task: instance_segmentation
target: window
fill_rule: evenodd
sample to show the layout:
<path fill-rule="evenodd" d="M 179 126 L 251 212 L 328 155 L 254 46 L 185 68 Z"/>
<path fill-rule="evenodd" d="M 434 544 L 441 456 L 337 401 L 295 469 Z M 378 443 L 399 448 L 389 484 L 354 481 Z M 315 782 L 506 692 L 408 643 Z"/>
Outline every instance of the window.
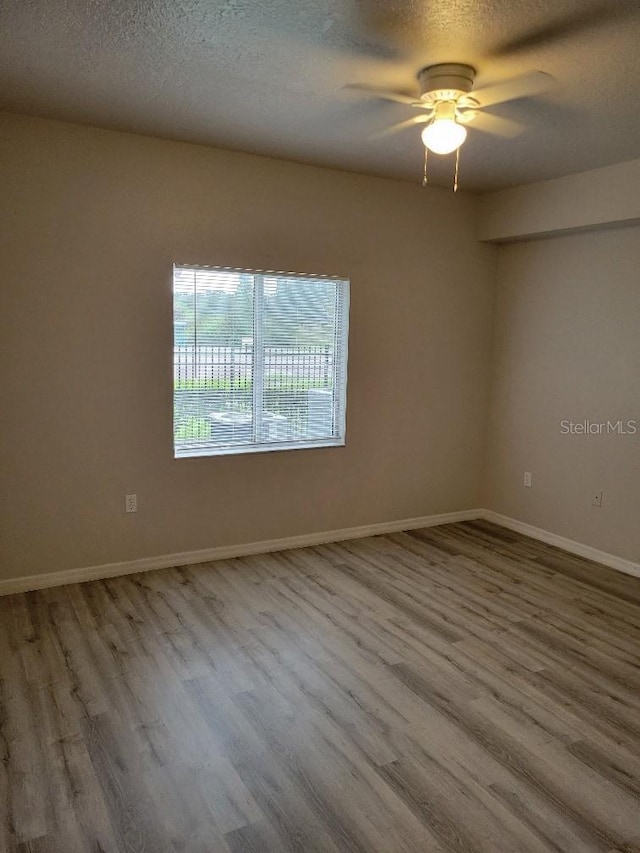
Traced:
<path fill-rule="evenodd" d="M 174 266 L 173 282 L 174 316 L 174 456 L 182 457 L 341 445 L 345 444 L 346 367 L 349 293 L 348 279 L 218 268 Z"/>

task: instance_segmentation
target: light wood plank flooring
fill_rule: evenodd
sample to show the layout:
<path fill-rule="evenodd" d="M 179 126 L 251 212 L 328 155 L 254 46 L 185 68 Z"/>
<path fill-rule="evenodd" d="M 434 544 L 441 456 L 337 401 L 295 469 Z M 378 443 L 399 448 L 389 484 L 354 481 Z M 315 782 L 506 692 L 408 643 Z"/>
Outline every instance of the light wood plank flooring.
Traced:
<path fill-rule="evenodd" d="M 88 583 L 0 599 L 0 850 L 10 853 L 173 853 L 286 853 L 365 853 L 603 851 L 640 852 L 640 581 L 483 522 L 467 523 Z"/>

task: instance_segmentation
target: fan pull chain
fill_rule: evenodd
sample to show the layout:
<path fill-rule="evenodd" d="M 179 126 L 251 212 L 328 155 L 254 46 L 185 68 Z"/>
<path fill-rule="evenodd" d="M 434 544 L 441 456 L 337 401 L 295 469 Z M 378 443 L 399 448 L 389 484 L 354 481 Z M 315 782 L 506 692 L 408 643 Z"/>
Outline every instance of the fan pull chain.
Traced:
<path fill-rule="evenodd" d="M 457 192 L 458 188 L 459 165 L 460 153 L 460 146 L 456 150 L 456 157 L 454 179 L 453 192 Z"/>
<path fill-rule="evenodd" d="M 426 187 L 428 183 L 427 171 L 428 161 L 428 149 L 425 145 L 424 152 L 424 163 L 423 174 L 422 187 Z"/>

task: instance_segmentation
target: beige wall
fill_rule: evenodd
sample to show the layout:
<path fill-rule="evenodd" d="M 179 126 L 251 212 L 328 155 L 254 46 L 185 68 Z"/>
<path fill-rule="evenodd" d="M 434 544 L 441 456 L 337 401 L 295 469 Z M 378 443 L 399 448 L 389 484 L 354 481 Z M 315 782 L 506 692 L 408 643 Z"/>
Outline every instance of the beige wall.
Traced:
<path fill-rule="evenodd" d="M 2 526 L 1 577 L 10 577 L 285 536 L 474 507 L 478 504 L 489 372 L 494 248 L 475 243 L 475 197 L 447 192 L 177 143 L 33 119 L 3 116 L 0 131 L 1 240 L 0 255 L 2 424 L 0 429 Z M 352 280 L 347 446 L 342 448 L 173 461 L 171 431 L 171 265 L 174 261 L 343 274 Z M 139 513 L 124 515 L 123 495 L 138 494 Z"/>
<path fill-rule="evenodd" d="M 640 160 L 634 160 L 533 184 L 509 188 L 484 194 L 481 198 L 478 221 L 478 235 L 480 240 L 507 242 L 535 236 L 550 236 L 565 232 L 602 228 L 640 222 Z"/>
<path fill-rule="evenodd" d="M 493 510 L 635 562 L 640 562 L 640 232 L 637 226 L 512 245 L 499 248 L 494 373 L 487 460 L 485 505 Z M 579 422 L 587 419 L 595 423 L 631 419 L 638 421 L 637 435 L 562 435 L 560 422 L 564 419 Z M 603 508 L 592 507 L 592 492 L 604 491 Z M 523 488 L 523 471 L 533 472 L 533 489 Z"/>

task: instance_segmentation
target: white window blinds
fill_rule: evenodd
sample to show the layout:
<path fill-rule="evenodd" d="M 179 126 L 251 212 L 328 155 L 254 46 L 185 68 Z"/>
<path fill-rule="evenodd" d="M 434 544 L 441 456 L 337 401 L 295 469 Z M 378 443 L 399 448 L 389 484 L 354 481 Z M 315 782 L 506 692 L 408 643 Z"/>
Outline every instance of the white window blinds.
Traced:
<path fill-rule="evenodd" d="M 292 274 L 213 268 L 175 266 L 173 280 L 174 314 L 174 450 L 177 457 L 336 445 L 345 444 L 346 373 L 349 282 L 343 279 Z"/>

